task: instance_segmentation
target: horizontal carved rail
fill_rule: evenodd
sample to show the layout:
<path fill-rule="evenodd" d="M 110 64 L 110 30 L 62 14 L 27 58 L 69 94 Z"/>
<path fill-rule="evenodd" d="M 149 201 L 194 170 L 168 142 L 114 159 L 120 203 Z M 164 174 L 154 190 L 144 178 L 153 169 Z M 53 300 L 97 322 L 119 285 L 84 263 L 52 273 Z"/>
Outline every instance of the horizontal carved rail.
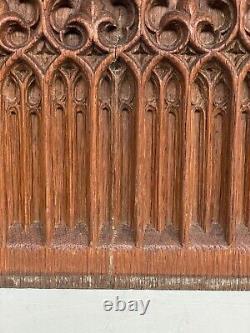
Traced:
<path fill-rule="evenodd" d="M 0 6 L 0 106 L 0 240 L 1 250 L 0 269 L 2 273 L 48 273 L 141 274 L 237 276 L 249 276 L 250 232 L 250 42 L 250 0 L 220 0 L 216 1 L 176 0 L 2 0 Z"/>

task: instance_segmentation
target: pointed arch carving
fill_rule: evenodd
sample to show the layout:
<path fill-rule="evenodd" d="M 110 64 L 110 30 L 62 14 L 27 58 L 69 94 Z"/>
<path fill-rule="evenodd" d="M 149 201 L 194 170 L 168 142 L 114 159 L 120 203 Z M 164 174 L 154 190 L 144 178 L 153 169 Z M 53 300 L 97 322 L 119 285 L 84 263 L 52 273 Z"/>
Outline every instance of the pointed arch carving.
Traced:
<path fill-rule="evenodd" d="M 7 220 L 7 229 L 9 229 L 9 243 L 21 241 L 15 234 L 20 228 L 19 234 L 30 229 L 35 225 L 38 225 L 38 230 L 44 223 L 44 193 L 45 189 L 43 179 L 44 175 L 43 150 L 43 116 L 41 83 L 34 71 L 25 61 L 21 60 L 15 63 L 6 73 L 1 86 L 2 102 L 2 114 L 5 134 L 4 147 L 4 171 Z M 41 238 L 40 230 L 35 237 Z M 41 241 L 41 239 L 35 239 L 35 241 Z"/>
<path fill-rule="evenodd" d="M 98 199 L 99 211 L 99 229 L 101 241 L 106 242 L 119 242 L 122 238 L 127 242 L 132 242 L 134 227 L 135 182 L 136 134 L 135 129 L 136 121 L 137 91 L 137 83 L 132 71 L 123 59 L 119 58 L 107 67 L 106 72 L 103 72 L 99 81 L 98 90 L 98 113 L 97 117 L 98 135 L 98 173 L 99 195 Z"/>
<path fill-rule="evenodd" d="M 228 237 L 230 201 L 232 160 L 227 160 L 233 148 L 233 135 L 234 113 L 233 105 L 234 97 L 232 93 L 233 89 L 233 83 L 229 70 L 218 60 L 214 58 L 203 63 L 196 71 L 191 88 L 191 152 L 191 177 L 192 181 L 191 224 L 200 226 L 206 232 L 215 232 L 217 236 L 223 234 L 226 238 Z"/>
<path fill-rule="evenodd" d="M 154 230 L 160 232 L 168 230 L 177 231 L 177 236 L 181 226 L 181 218 L 180 213 L 182 198 L 182 188 L 183 152 L 184 145 L 183 136 L 183 125 L 185 121 L 185 108 L 184 104 L 185 88 L 185 80 L 182 73 L 179 70 L 169 59 L 161 59 L 153 68 L 145 82 L 144 101 L 144 134 L 145 138 L 144 147 L 144 162 L 145 196 L 145 224 Z"/>
<path fill-rule="evenodd" d="M 52 81 L 51 88 L 49 92 L 50 96 L 49 131 L 51 155 L 51 168 L 52 184 L 51 182 L 52 196 L 53 226 L 59 236 L 63 233 L 67 233 L 67 230 L 76 230 L 84 234 L 84 239 L 79 240 L 75 239 L 76 242 L 86 242 L 89 225 L 88 216 L 89 174 L 89 81 L 87 76 L 80 66 L 70 59 L 66 59 L 57 67 L 52 76 Z"/>

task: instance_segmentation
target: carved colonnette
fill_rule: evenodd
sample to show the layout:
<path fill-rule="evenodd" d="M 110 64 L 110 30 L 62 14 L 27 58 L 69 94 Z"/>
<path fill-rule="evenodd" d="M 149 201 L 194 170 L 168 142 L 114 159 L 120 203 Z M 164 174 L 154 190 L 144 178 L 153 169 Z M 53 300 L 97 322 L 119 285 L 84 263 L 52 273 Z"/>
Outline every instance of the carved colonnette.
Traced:
<path fill-rule="evenodd" d="M 0 50 L 1 102 L 0 125 L 1 153 L 0 166 L 1 252 L 0 267 L 2 275 L 41 275 L 41 287 L 48 284 L 48 275 L 61 274 L 74 276 L 102 274 L 109 281 L 108 276 L 116 276 L 122 284 L 122 276 L 143 275 L 172 277 L 181 276 L 180 285 L 185 285 L 185 277 L 250 277 L 249 201 L 250 197 L 249 167 L 250 57 L 250 4 L 248 0 L 198 0 L 3 0 L 0 5 Z M 107 285 L 96 280 L 94 286 Z M 166 281 L 161 287 L 170 286 Z"/>

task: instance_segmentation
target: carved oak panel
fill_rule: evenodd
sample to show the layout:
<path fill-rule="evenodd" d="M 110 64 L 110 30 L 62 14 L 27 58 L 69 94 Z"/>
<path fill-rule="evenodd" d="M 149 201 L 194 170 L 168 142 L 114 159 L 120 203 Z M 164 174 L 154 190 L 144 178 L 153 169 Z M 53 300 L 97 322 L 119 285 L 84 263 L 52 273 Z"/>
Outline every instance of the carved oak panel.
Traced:
<path fill-rule="evenodd" d="M 67 287 L 126 287 L 237 289 L 250 289 L 250 17 L 250 0 L 2 0 L 0 4 L 0 272 L 0 286 Z"/>

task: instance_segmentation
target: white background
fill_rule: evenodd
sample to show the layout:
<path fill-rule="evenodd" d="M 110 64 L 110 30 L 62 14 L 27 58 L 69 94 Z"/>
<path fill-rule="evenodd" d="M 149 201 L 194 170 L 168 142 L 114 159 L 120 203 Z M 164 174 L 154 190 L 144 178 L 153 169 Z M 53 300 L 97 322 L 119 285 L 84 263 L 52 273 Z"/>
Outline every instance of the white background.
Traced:
<path fill-rule="evenodd" d="M 0 289 L 0 333 L 104 333 L 188 333 L 205 332 L 218 333 L 250 333 L 250 292 L 213 292 L 173 291 L 131 291 L 109 290 L 64 290 Z M 125 301 L 136 300 L 151 300 L 147 312 L 143 317 L 138 312 L 118 311 L 105 312 L 103 306 L 105 300 L 114 301 L 117 296 Z"/>

